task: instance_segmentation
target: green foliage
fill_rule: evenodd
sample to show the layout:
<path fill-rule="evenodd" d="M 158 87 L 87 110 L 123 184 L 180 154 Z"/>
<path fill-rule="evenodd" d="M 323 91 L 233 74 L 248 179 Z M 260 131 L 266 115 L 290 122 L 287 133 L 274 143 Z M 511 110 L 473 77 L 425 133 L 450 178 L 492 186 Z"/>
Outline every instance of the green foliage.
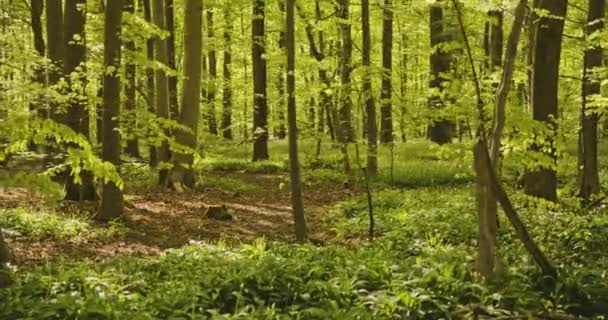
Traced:
<path fill-rule="evenodd" d="M 103 240 L 124 238 L 128 230 L 125 226 L 118 222 L 111 222 L 108 227 L 95 226 L 90 220 L 90 217 L 71 214 L 62 214 L 50 211 L 40 211 L 33 208 L 17 208 L 15 209 L 0 209 L 0 227 L 14 236 L 23 237 L 28 239 L 37 241 L 52 240 L 70 240 L 74 241 L 78 240 L 89 239 Z"/>

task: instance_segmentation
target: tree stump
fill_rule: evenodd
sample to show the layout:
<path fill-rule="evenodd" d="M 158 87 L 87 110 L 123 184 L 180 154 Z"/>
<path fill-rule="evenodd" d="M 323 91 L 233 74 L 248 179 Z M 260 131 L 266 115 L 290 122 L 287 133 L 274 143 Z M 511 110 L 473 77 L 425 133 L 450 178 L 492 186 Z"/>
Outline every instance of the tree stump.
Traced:
<path fill-rule="evenodd" d="M 227 221 L 234 220 L 234 216 L 228 212 L 227 206 L 223 205 L 210 205 L 205 209 L 205 213 L 204 214 L 208 219 L 212 219 L 222 221 Z"/>

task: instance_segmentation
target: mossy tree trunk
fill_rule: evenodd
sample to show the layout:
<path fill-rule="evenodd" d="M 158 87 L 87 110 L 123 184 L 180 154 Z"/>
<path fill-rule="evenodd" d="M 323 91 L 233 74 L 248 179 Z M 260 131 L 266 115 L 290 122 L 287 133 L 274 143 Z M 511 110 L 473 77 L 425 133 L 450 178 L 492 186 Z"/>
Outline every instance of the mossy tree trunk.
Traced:
<path fill-rule="evenodd" d="M 121 86 L 120 72 L 121 58 L 121 37 L 123 6 L 123 0 L 113 0 L 108 2 L 105 12 L 104 43 L 104 69 L 105 67 L 103 86 L 103 103 L 104 107 L 103 118 L 102 160 L 112 163 L 118 169 L 120 165 L 120 140 L 119 125 Z M 122 191 L 113 181 L 108 181 L 103 184 L 101 204 L 98 212 L 96 218 L 101 221 L 110 221 L 122 216 L 124 203 Z"/>
<path fill-rule="evenodd" d="M 557 159 L 556 150 L 558 107 L 558 95 L 559 69 L 561 54 L 562 37 L 564 28 L 564 19 L 567 9 L 567 0 L 553 0 L 549 1 L 538 1 L 538 5 L 535 9 L 546 11 L 550 14 L 541 16 L 536 27 L 532 71 L 531 107 L 534 120 L 543 124 L 546 128 L 547 135 L 542 137 L 543 144 L 537 143 L 530 148 L 535 152 L 541 152 L 550 159 L 550 163 L 541 163 L 535 168 L 527 170 L 524 180 L 526 194 L 552 201 L 557 201 L 557 175 L 555 167 Z"/>
<path fill-rule="evenodd" d="M 187 0 L 184 9 L 184 33 L 183 38 L 184 42 L 183 59 L 183 87 L 181 101 L 182 106 L 179 121 L 183 125 L 189 128 L 190 132 L 179 130 L 175 133 L 177 142 L 190 148 L 196 151 L 197 141 L 198 124 L 200 116 L 200 101 L 202 58 L 202 2 L 199 0 Z M 194 158 L 192 154 L 180 153 L 176 153 L 175 158 L 173 182 L 176 190 L 180 190 L 179 184 L 183 184 L 187 187 L 192 188 L 195 184 L 195 175 L 192 167 Z"/>
<path fill-rule="evenodd" d="M 594 73 L 596 68 L 603 66 L 603 51 L 600 45 L 594 44 L 585 50 L 584 57 L 583 90 L 582 95 L 583 101 L 581 110 L 581 128 L 580 133 L 579 154 L 581 158 L 578 162 L 581 164 L 579 196 L 587 201 L 594 195 L 600 193 L 600 185 L 598 167 L 598 128 L 599 114 L 595 111 L 588 108 L 588 104 L 590 96 L 600 94 L 600 83 Z M 596 33 L 604 29 L 605 5 L 605 0 L 589 0 L 588 9 L 588 18 L 585 33 L 588 38 L 592 36 Z"/>
<path fill-rule="evenodd" d="M 268 118 L 267 95 L 267 77 L 266 62 L 264 57 L 265 53 L 265 0 L 253 0 L 252 37 L 252 59 L 254 87 L 253 110 L 253 128 L 254 132 L 253 153 L 253 161 L 265 160 L 269 159 L 268 146 Z"/>
<path fill-rule="evenodd" d="M 302 243 L 307 240 L 307 235 L 306 222 L 302 194 L 302 186 L 300 174 L 300 166 L 298 158 L 298 134 L 296 112 L 296 99 L 295 54 L 295 0 L 286 0 L 286 33 L 285 38 L 286 42 L 287 64 L 287 83 L 288 105 L 288 122 L 289 130 L 288 134 L 289 144 L 290 173 L 291 195 L 292 206 L 294 213 L 294 221 L 296 238 L 298 242 Z"/>

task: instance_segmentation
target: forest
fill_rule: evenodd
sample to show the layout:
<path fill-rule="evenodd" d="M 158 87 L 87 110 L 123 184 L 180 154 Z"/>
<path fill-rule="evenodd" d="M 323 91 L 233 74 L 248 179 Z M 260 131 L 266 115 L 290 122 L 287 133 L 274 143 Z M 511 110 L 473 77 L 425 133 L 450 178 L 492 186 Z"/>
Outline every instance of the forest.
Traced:
<path fill-rule="evenodd" d="M 0 319 L 536 319 L 559 320 L 608 319 L 608 157 L 599 156 L 608 151 L 608 76 L 606 0 L 0 0 Z"/>

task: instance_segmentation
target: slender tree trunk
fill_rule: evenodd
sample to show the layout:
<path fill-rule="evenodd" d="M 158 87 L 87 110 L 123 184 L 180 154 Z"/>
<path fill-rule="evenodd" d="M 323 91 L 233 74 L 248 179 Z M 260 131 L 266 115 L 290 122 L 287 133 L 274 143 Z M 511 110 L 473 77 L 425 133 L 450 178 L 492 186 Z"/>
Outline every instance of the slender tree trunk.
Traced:
<path fill-rule="evenodd" d="M 156 99 L 155 94 L 155 84 L 154 69 L 149 66 L 146 70 L 146 89 L 148 108 L 148 112 L 155 114 L 155 103 Z M 158 152 L 156 147 L 152 145 L 149 150 L 149 161 L 150 167 L 156 167 L 158 164 Z M 144 18 L 148 23 L 152 23 L 152 13 L 150 0 L 143 0 Z M 154 39 L 146 39 L 146 56 L 149 61 L 154 61 Z"/>
<path fill-rule="evenodd" d="M 297 241 L 301 243 L 307 241 L 307 233 L 306 224 L 302 194 L 302 187 L 300 173 L 300 166 L 298 158 L 298 135 L 296 114 L 295 71 L 295 0 L 286 0 L 286 27 L 287 70 L 288 115 L 289 133 L 290 182 L 291 186 L 291 197 L 294 214 L 294 218 L 295 232 Z"/>
<path fill-rule="evenodd" d="M 282 141 L 287 136 L 285 125 L 285 107 L 286 103 L 285 94 L 285 85 L 286 81 L 285 74 L 285 64 L 281 61 L 279 63 L 277 77 L 278 101 L 275 108 L 276 120 L 278 122 L 274 130 L 275 136 Z M 286 41 L 286 28 L 285 24 L 282 24 L 279 34 L 278 47 L 284 57 L 286 53 L 285 43 Z M 281 17 L 285 17 L 285 0 L 279 0 L 279 10 L 281 13 Z"/>
<path fill-rule="evenodd" d="M 406 97 L 407 92 L 408 76 L 408 58 L 406 46 L 407 40 L 405 33 L 402 33 L 401 36 L 400 48 L 401 56 L 401 65 L 400 88 L 401 100 L 400 121 L 399 119 L 401 138 L 402 142 L 406 142 L 407 137 L 406 132 L 406 128 L 405 117 L 407 110 L 407 103 L 408 101 Z"/>
<path fill-rule="evenodd" d="M 173 70 L 177 70 L 175 36 L 175 23 L 174 4 L 174 0 L 165 0 L 166 27 L 169 32 L 169 36 L 167 39 L 168 66 Z M 167 78 L 169 94 L 169 118 L 173 119 L 177 119 L 179 114 L 178 95 L 178 80 L 176 76 L 168 76 Z"/>
<path fill-rule="evenodd" d="M 252 37 L 252 53 L 253 75 L 254 84 L 253 115 L 254 140 L 253 147 L 253 160 L 256 161 L 269 159 L 268 148 L 268 118 L 267 95 L 267 75 L 265 57 L 265 0 L 253 0 Z"/>
<path fill-rule="evenodd" d="M 543 123 L 548 129 L 548 136 L 542 137 L 543 145 L 536 144 L 531 148 L 537 152 L 544 150 L 551 150 L 542 152 L 553 160 L 551 165 L 542 165 L 537 169 L 530 169 L 525 178 L 525 190 L 526 194 L 542 198 L 551 201 L 557 201 L 557 175 L 555 170 L 556 152 L 555 142 L 557 131 L 559 67 L 561 54 L 562 37 L 564 26 L 563 18 L 566 14 L 567 0 L 552 0 L 550 1 L 539 1 L 538 9 L 547 11 L 551 15 L 540 17 L 536 32 L 534 52 L 534 61 L 532 69 L 532 85 L 531 100 L 534 120 Z"/>
<path fill-rule="evenodd" d="M 217 135 L 218 133 L 215 104 L 217 73 L 217 59 L 215 42 L 214 21 L 213 9 L 207 9 L 207 22 L 208 44 L 208 56 L 209 70 L 207 82 L 208 84 L 206 102 L 207 100 L 208 113 L 209 129 L 211 134 Z"/>
<path fill-rule="evenodd" d="M 199 0 L 187 0 L 184 9 L 184 33 L 183 38 L 184 48 L 183 52 L 184 56 L 183 75 L 184 80 L 181 100 L 182 110 L 179 118 L 179 122 L 190 129 L 190 132 L 179 130 L 175 133 L 177 142 L 190 148 L 196 151 L 197 141 L 198 124 L 200 116 L 200 106 L 199 95 L 201 88 L 202 50 L 202 2 Z M 174 186 L 176 190 L 181 190 L 179 184 L 183 183 L 187 187 L 192 188 L 195 184 L 195 175 L 192 168 L 194 157 L 192 154 L 175 153 L 175 169 L 173 179 Z"/>
<path fill-rule="evenodd" d="M 63 66 L 65 54 L 65 47 L 63 27 L 63 11 L 62 0 L 46 0 L 47 38 L 48 47 L 47 56 L 51 64 L 48 71 L 48 82 L 49 86 L 53 86 L 57 84 L 62 76 Z M 63 123 L 65 122 L 65 116 L 56 110 L 56 103 L 51 101 L 51 108 L 50 112 L 51 118 L 58 122 Z"/>
<path fill-rule="evenodd" d="M 483 276 L 490 277 L 495 270 L 496 264 L 500 261 L 497 252 L 497 230 L 498 226 L 497 215 L 497 198 L 493 191 L 488 171 L 492 170 L 498 178 L 501 139 L 506 120 L 506 105 L 508 96 L 511 89 L 516 58 L 519 43 L 527 9 L 527 0 L 520 0 L 516 10 L 511 32 L 508 39 L 504 68 L 501 82 L 497 88 L 496 93 L 493 127 L 489 148 L 490 168 L 485 168 L 486 162 L 477 159 L 477 166 L 478 184 L 479 239 L 478 267 Z"/>
<path fill-rule="evenodd" d="M 382 103 L 381 114 L 381 128 L 380 141 L 385 144 L 393 142 L 393 129 L 392 106 L 392 63 L 393 57 L 392 53 L 393 47 L 393 7 L 392 0 L 384 0 L 383 17 L 383 43 L 382 56 L 383 72 L 381 98 Z"/>
<path fill-rule="evenodd" d="M 31 22 L 32 31 L 34 39 L 34 47 L 37 54 L 41 57 L 45 57 L 46 53 L 46 46 L 44 38 L 42 20 L 42 16 L 44 9 L 44 0 L 31 0 L 30 6 Z M 37 115 L 40 118 L 48 118 L 48 112 L 45 108 L 42 95 L 38 95 L 30 105 L 30 112 Z M 43 88 L 46 84 L 46 72 L 43 63 L 37 63 L 34 68 L 33 82 L 37 83 Z M 29 150 L 37 150 L 39 147 L 31 145 Z"/>
<path fill-rule="evenodd" d="M 491 19 L 490 32 L 490 60 L 493 71 L 499 70 L 502 66 L 503 46 L 504 30 L 503 32 L 504 22 L 504 16 L 502 8 L 490 10 L 489 15 Z"/>
<path fill-rule="evenodd" d="M 601 46 L 593 45 L 585 50 L 584 57 L 584 71 L 583 82 L 581 122 L 579 153 L 582 157 L 579 161 L 582 165 L 580 173 L 580 185 L 579 196 L 587 202 L 592 195 L 599 194 L 600 188 L 598 166 L 598 124 L 599 116 L 597 112 L 589 109 L 587 105 L 590 96 L 600 94 L 600 83 L 594 75 L 595 68 L 600 68 L 603 64 L 603 51 Z M 588 5 L 588 17 L 585 33 L 588 39 L 594 34 L 604 29 L 605 5 L 605 0 L 589 0 Z"/>
<path fill-rule="evenodd" d="M 130 60 L 125 67 L 125 73 L 126 83 L 124 91 L 125 91 L 125 110 L 132 113 L 131 125 L 137 126 L 137 120 L 135 116 L 136 102 L 136 74 L 137 70 L 135 62 Z M 125 149 L 126 154 L 132 157 L 138 158 L 140 157 L 139 150 L 139 146 L 137 138 L 132 138 L 127 141 L 127 145 Z M 134 0 L 123 0 L 125 3 L 125 12 L 133 15 L 135 11 Z M 136 51 L 136 46 L 134 41 L 128 41 L 124 44 L 125 50 L 134 54 Z"/>
<path fill-rule="evenodd" d="M 377 153 L 377 146 L 378 134 L 375 104 L 372 93 L 372 86 L 370 73 L 371 65 L 371 40 L 369 14 L 369 0 L 361 0 L 362 30 L 363 35 L 362 56 L 363 67 L 365 68 L 364 74 L 363 76 L 362 93 L 367 116 L 367 139 L 368 143 L 367 160 L 367 174 L 372 177 L 377 175 L 378 168 Z"/>
<path fill-rule="evenodd" d="M 155 72 L 155 109 L 157 117 L 169 119 L 169 96 L 168 79 L 164 70 L 158 69 Z M 152 0 L 152 18 L 155 25 L 162 30 L 166 30 L 165 11 L 165 0 Z M 168 59 L 167 40 L 156 38 L 154 41 L 154 49 L 156 61 L 168 66 Z M 166 141 L 157 149 L 157 158 L 160 163 L 167 163 L 170 159 L 170 152 L 168 143 Z M 162 188 L 168 185 L 169 172 L 165 168 L 159 172 L 159 183 Z"/>
<path fill-rule="evenodd" d="M 118 168 L 120 165 L 120 143 L 119 124 L 118 117 L 120 113 L 120 99 L 121 83 L 120 79 L 121 51 L 121 40 L 120 40 L 122 25 L 123 0 L 113 0 L 108 2 L 105 12 L 104 43 L 104 70 L 113 70 L 113 72 L 104 72 L 104 80 L 103 101 L 104 105 L 103 122 L 103 131 L 102 160 L 109 162 Z M 101 221 L 109 221 L 121 217 L 123 212 L 123 196 L 122 191 L 113 181 L 108 181 L 103 184 L 101 204 L 98 212 L 96 218 Z"/>
<path fill-rule="evenodd" d="M 338 18 L 342 20 L 339 25 L 341 40 L 341 49 L 339 61 L 339 65 L 341 84 L 339 99 L 340 103 L 338 115 L 338 138 L 341 143 L 350 143 L 354 142 L 354 129 L 352 123 L 352 112 L 353 104 L 351 96 L 351 76 L 353 68 L 352 65 L 352 54 L 353 46 L 351 34 L 351 24 L 347 22 L 350 20 L 350 0 L 338 0 L 339 5 L 338 12 Z"/>
<path fill-rule="evenodd" d="M 224 50 L 223 73 L 223 107 L 222 124 L 221 128 L 223 137 L 229 140 L 233 140 L 232 119 L 233 100 L 232 87 L 232 41 L 233 25 L 232 18 L 230 13 L 231 9 L 227 5 L 224 9 L 224 18 L 225 22 L 224 33 Z"/>
<path fill-rule="evenodd" d="M 442 92 L 443 90 L 443 84 L 447 81 L 442 74 L 449 72 L 451 63 L 451 57 L 449 52 L 443 47 L 449 40 L 448 34 L 444 29 L 444 13 L 440 3 L 437 3 L 430 6 L 430 34 L 432 51 L 430 59 L 431 69 L 431 73 L 430 88 Z M 453 132 L 453 123 L 446 119 L 434 119 L 429 131 L 431 141 L 440 144 L 451 143 Z M 447 107 L 441 95 L 434 95 L 428 99 L 431 109 L 439 109 Z"/>
<path fill-rule="evenodd" d="M 63 71 L 71 85 L 71 91 L 73 96 L 70 100 L 68 112 L 66 119 L 66 124 L 77 133 L 89 138 L 89 122 L 88 111 L 86 107 L 87 102 L 85 90 L 86 78 L 85 72 L 86 52 L 85 40 L 86 10 L 86 0 L 66 0 L 65 5 L 65 19 L 64 24 L 66 55 L 64 61 L 64 69 Z M 80 175 L 82 181 L 80 185 L 75 183 L 74 178 L 70 175 L 66 181 L 66 199 L 75 201 L 94 200 L 96 196 L 93 184 L 91 172 L 82 172 Z M 73 79 L 79 79 L 75 83 L 71 83 Z"/>

